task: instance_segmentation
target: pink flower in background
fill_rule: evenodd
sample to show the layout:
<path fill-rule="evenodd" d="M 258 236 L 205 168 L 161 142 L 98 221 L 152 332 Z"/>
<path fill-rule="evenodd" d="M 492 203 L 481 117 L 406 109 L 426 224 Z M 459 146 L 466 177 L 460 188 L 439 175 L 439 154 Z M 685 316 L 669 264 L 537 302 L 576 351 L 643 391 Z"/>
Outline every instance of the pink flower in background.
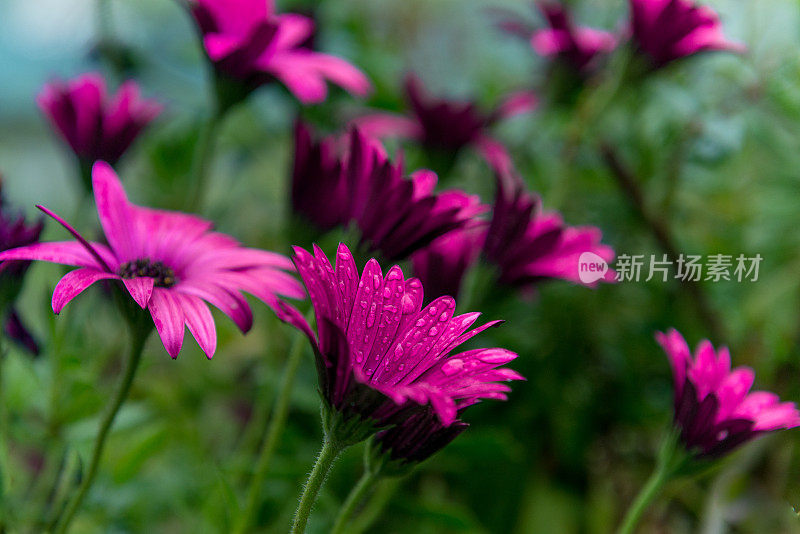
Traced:
<path fill-rule="evenodd" d="M 729 350 L 723 347 L 716 351 L 708 340 L 703 340 L 697 347 L 693 357 L 684 338 L 674 328 L 665 333 L 657 333 L 655 337 L 669 357 L 674 379 L 675 391 L 674 403 L 675 407 L 674 421 L 681 433 L 681 440 L 688 451 L 697 453 L 698 457 L 714 458 L 729 452 L 744 443 L 765 433 L 800 426 L 800 415 L 794 403 L 780 401 L 777 395 L 762 391 L 750 392 L 754 379 L 754 372 L 749 367 L 739 367 L 732 370 Z"/>
<path fill-rule="evenodd" d="M 205 51 L 218 70 L 253 87 L 277 79 L 282 83 L 304 104 L 323 102 L 327 96 L 327 82 L 333 83 L 358 96 L 365 96 L 371 89 L 371 84 L 362 72 L 343 59 L 311 50 L 308 45 L 315 31 L 312 18 L 297 14 L 276 14 L 272 0 L 191 0 L 192 13 L 202 34 Z"/>
<path fill-rule="evenodd" d="M 141 98 L 138 85 L 132 81 L 123 82 L 116 94 L 108 94 L 104 80 L 99 73 L 89 73 L 65 82 L 57 81 L 46 84 L 38 96 L 37 103 L 54 127 L 81 160 L 89 165 L 98 159 L 115 164 L 144 128 L 159 115 L 163 107 L 154 101 Z"/>
<path fill-rule="evenodd" d="M 603 234 L 597 227 L 570 227 L 565 225 L 559 213 L 540 212 L 540 199 L 526 191 L 518 176 L 498 174 L 496 198 L 491 222 L 487 232 L 483 251 L 486 258 L 500 269 L 500 283 L 523 287 L 542 279 L 558 278 L 582 284 L 579 274 L 579 257 L 589 251 L 608 263 L 612 262 L 615 254 L 611 248 L 600 243 Z M 608 270 L 602 280 L 613 283 L 615 276 L 614 270 Z"/>
<path fill-rule="evenodd" d="M 371 258 L 360 275 L 351 253 L 345 245 L 339 245 L 335 269 L 316 245 L 313 254 L 295 246 L 295 263 L 306 287 L 315 310 L 318 335 L 314 334 L 305 319 L 292 307 L 282 304 L 282 319 L 294 325 L 307 334 L 316 352 L 321 392 L 328 406 L 337 411 L 346 422 L 353 419 L 377 428 L 403 421 L 429 405 L 440 423 L 446 427 L 455 423 L 458 411 L 483 399 L 505 399 L 510 387 L 502 382 L 523 378 L 515 372 L 501 366 L 516 358 L 516 354 L 501 348 L 478 349 L 452 354 L 457 347 L 482 331 L 499 323 L 494 321 L 468 331 L 480 314 L 472 312 L 454 317 L 455 301 L 450 297 L 442 297 L 423 308 L 423 288 L 418 279 L 405 279 L 399 266 L 392 267 L 384 276 L 377 261 Z"/>
<path fill-rule="evenodd" d="M 30 261 L 9 261 L 0 263 L 0 318 L 5 318 L 4 330 L 7 336 L 35 355 L 39 354 L 39 347 L 35 340 L 24 325 L 13 305 L 22 287 L 25 275 L 30 265 Z M 2 192 L 2 181 L 0 178 L 0 251 L 26 246 L 38 242 L 45 222 L 41 219 L 34 224 L 27 223 L 23 214 L 13 212 L 8 206 Z"/>
<path fill-rule="evenodd" d="M 117 280 L 123 283 L 133 300 L 142 308 L 148 309 L 167 352 L 174 358 L 180 353 L 186 326 L 209 358 L 214 354 L 217 340 L 214 321 L 205 300 L 214 305 L 231 318 L 244 333 L 252 326 L 252 313 L 241 291 L 251 293 L 274 309 L 279 303 L 278 295 L 302 299 L 305 293 L 299 282 L 285 271 L 293 270 L 291 261 L 281 254 L 242 247 L 232 237 L 212 231 L 212 223 L 191 215 L 140 207 L 130 203 L 113 169 L 105 162 L 96 162 L 93 171 L 93 190 L 99 218 L 109 246 L 88 242 L 63 220 L 45 208 L 39 208 L 60 223 L 75 237 L 77 241 L 40 243 L 1 252 L 0 261 L 19 260 L 38 260 L 80 267 L 64 275 L 54 290 L 51 304 L 55 313 L 59 313 L 68 302 L 96 282 L 102 280 Z"/>
<path fill-rule="evenodd" d="M 470 228 L 451 231 L 436 239 L 426 247 L 414 253 L 411 257 L 414 275 L 421 280 L 429 297 L 435 298 L 439 296 L 448 295 L 458 298 L 463 280 L 467 272 L 477 260 L 484 242 L 486 229 L 484 223 Z"/>
<path fill-rule="evenodd" d="M 413 116 L 406 116 L 387 113 L 377 113 L 359 118 L 354 122 L 365 135 L 378 138 L 391 137 L 409 138 L 420 142 L 428 149 L 456 152 L 467 146 L 473 146 L 492 163 L 499 159 L 511 161 L 504 148 L 489 136 L 488 129 L 500 120 L 531 111 L 537 106 L 537 98 L 531 93 L 515 93 L 491 113 L 484 113 L 472 102 L 432 98 L 428 95 L 417 77 L 411 75 L 406 78 L 405 86 L 408 101 Z"/>
<path fill-rule="evenodd" d="M 699 6 L 690 0 L 630 0 L 631 19 L 630 24 L 630 31 L 634 42 L 640 51 L 647 55 L 656 69 L 675 60 L 705 51 L 724 50 L 744 53 L 745 48 L 742 44 L 731 42 L 724 37 L 721 24 L 717 15 L 710 7 Z"/>
<path fill-rule="evenodd" d="M 330 138 L 314 143 L 306 126 L 297 128 L 292 190 L 292 201 L 294 210 L 323 230 L 353 224 L 360 230 L 362 242 L 372 251 L 379 251 L 388 260 L 404 259 L 436 238 L 452 230 L 469 227 L 476 223 L 475 217 L 488 209 L 476 195 L 471 195 L 457 189 L 434 192 L 439 177 L 431 171 L 425 170 L 416 171 L 406 178 L 402 162 L 392 163 L 381 145 L 354 128 L 347 139 Z M 345 144 L 347 149 L 339 151 L 338 147 Z"/>
<path fill-rule="evenodd" d="M 586 72 L 600 55 L 607 53 L 614 49 L 616 45 L 616 37 L 611 33 L 591 28 L 576 26 L 572 22 L 570 14 L 561 3 L 551 1 L 545 1 L 537 4 L 542 13 L 551 27 L 534 32 L 531 38 L 531 44 L 534 50 L 539 54 L 546 57 L 557 58 L 581 72 Z"/>

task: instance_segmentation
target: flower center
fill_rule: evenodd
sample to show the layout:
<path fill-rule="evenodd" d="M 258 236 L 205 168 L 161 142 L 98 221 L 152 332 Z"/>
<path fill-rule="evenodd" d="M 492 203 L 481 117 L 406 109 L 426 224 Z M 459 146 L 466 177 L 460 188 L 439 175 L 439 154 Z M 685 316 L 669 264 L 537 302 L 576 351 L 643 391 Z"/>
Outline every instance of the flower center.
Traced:
<path fill-rule="evenodd" d="M 174 271 L 159 261 L 152 262 L 148 259 L 141 259 L 124 263 L 118 268 L 118 275 L 124 279 L 129 279 L 141 277 L 150 277 L 154 279 L 154 286 L 168 288 L 173 286 L 176 282 Z"/>

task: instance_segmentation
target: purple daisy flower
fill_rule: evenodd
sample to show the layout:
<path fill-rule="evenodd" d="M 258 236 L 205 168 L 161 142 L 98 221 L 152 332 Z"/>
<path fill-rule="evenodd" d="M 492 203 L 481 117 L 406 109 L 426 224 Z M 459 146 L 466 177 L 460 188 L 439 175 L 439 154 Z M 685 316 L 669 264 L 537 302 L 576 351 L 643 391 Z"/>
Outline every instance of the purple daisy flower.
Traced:
<path fill-rule="evenodd" d="M 4 330 L 7 336 L 27 349 L 32 353 L 38 356 L 39 350 L 38 345 L 21 320 L 13 305 L 22 287 L 23 280 L 30 264 L 30 261 L 10 261 L 0 263 L 0 308 L 0 318 L 5 318 Z M 41 219 L 34 224 L 28 224 L 22 214 L 12 212 L 8 207 L 2 194 L 2 180 L 0 180 L 0 251 L 26 246 L 38 242 L 45 222 Z"/>
<path fill-rule="evenodd" d="M 505 166 L 511 161 L 504 147 L 489 135 L 488 129 L 500 120 L 531 111 L 536 107 L 538 100 L 534 94 L 527 92 L 514 93 L 492 112 L 484 114 L 473 102 L 432 98 L 425 90 L 420 79 L 410 74 L 405 81 L 406 94 L 413 116 L 405 116 L 387 113 L 378 113 L 358 118 L 355 123 L 365 135 L 378 138 L 393 137 L 413 139 L 419 142 L 427 149 L 456 153 L 466 146 L 473 146 L 494 166 Z"/>
<path fill-rule="evenodd" d="M 742 44 L 731 42 L 724 37 L 721 24 L 717 15 L 710 7 L 699 6 L 690 0 L 630 0 L 630 8 L 631 12 L 630 31 L 633 40 L 639 50 L 649 58 L 654 68 L 660 68 L 673 61 L 705 51 L 724 50 L 743 53 L 746 49 Z"/>
<path fill-rule="evenodd" d="M 207 356 L 212 358 L 216 347 L 216 328 L 206 300 L 229 316 L 244 333 L 252 326 L 252 312 L 241 291 L 250 293 L 275 309 L 278 305 L 278 295 L 302 299 L 305 293 L 298 281 L 285 271 L 292 271 L 292 262 L 286 257 L 277 253 L 241 247 L 232 237 L 212 231 L 212 223 L 191 215 L 136 206 L 130 203 L 114 170 L 106 162 L 96 162 L 93 171 L 93 190 L 99 218 L 109 246 L 89 242 L 58 216 L 43 207 L 38 207 L 60 223 L 75 237 L 76 241 L 39 243 L 0 252 L 0 261 L 19 260 L 38 260 L 80 267 L 65 275 L 57 284 L 52 297 L 53 311 L 57 314 L 75 297 L 96 282 L 102 280 L 121 281 L 136 304 L 150 312 L 157 331 L 168 353 L 174 358 L 179 354 L 187 327 Z"/>
<path fill-rule="evenodd" d="M 314 35 L 314 23 L 311 18 L 297 14 L 276 14 L 272 0 L 191 0 L 192 13 L 202 34 L 205 51 L 217 70 L 234 79 L 243 82 L 251 89 L 276 79 L 284 85 L 304 104 L 323 102 L 327 96 L 327 82 L 331 82 L 358 96 L 365 96 L 371 89 L 371 84 L 363 73 L 351 64 L 340 58 L 311 50 L 308 46 Z"/>
<path fill-rule="evenodd" d="M 536 3 L 547 21 L 549 28 L 535 31 L 531 38 L 531 44 L 534 50 L 539 54 L 546 57 L 557 59 L 570 66 L 579 72 L 586 73 L 591 67 L 598 57 L 613 50 L 616 45 L 616 38 L 612 33 L 585 27 L 575 26 L 572 21 L 570 14 L 561 3 L 550 1 Z"/>
<path fill-rule="evenodd" d="M 46 84 L 37 98 L 38 105 L 51 122 L 54 128 L 68 144 L 84 165 L 90 165 L 99 159 L 114 165 L 144 128 L 159 115 L 163 107 L 154 101 L 141 98 L 139 86 L 133 80 L 123 83 L 116 94 L 109 95 L 103 77 L 98 73 L 89 73 L 66 82 L 56 81 Z"/>
<path fill-rule="evenodd" d="M 438 238 L 422 249 L 416 252 L 411 256 L 414 275 L 421 280 L 429 295 L 434 298 L 439 296 L 448 295 L 458 298 L 464 277 L 468 271 L 478 259 L 485 237 L 486 229 L 484 224 L 477 224 L 471 228 L 454 230 Z"/>
<path fill-rule="evenodd" d="M 680 433 L 680 439 L 687 450 L 696 454 L 698 458 L 714 458 L 724 455 L 746 442 L 766 433 L 800 426 L 800 413 L 794 403 L 780 401 L 776 394 L 763 391 L 750 392 L 755 376 L 753 370 L 747 367 L 739 367 L 732 370 L 729 350 L 723 347 L 716 351 L 708 340 L 703 340 L 697 347 L 693 357 L 684 338 L 674 328 L 665 333 L 657 333 L 656 338 L 670 360 L 675 386 L 674 403 L 675 407 L 674 422 Z"/>
<path fill-rule="evenodd" d="M 585 253 L 592 253 L 607 263 L 613 262 L 615 254 L 611 247 L 601 244 L 602 232 L 597 227 L 570 227 L 565 225 L 560 215 L 552 212 L 542 212 L 540 198 L 526 191 L 519 176 L 498 174 L 497 181 L 497 191 L 492 220 L 487 231 L 483 249 L 484 256 L 500 269 L 500 283 L 516 286 L 526 286 L 543 279 L 558 278 L 593 287 L 596 283 L 583 284 L 579 272 L 579 257 Z M 615 272 L 609 269 L 601 280 L 612 283 L 615 278 Z"/>
<path fill-rule="evenodd" d="M 470 227 L 476 221 L 475 217 L 488 209 L 476 195 L 471 195 L 459 190 L 434 191 L 439 178 L 432 171 L 418 170 L 406 178 L 402 162 L 392 163 L 381 145 L 354 128 L 350 133 L 348 148 L 342 152 L 336 149 L 343 144 L 342 139 L 330 138 L 313 143 L 308 129 L 301 124 L 296 131 L 296 142 L 292 189 L 293 209 L 323 230 L 352 223 L 360 230 L 362 243 L 371 251 L 378 251 L 388 260 L 401 260 L 451 230 Z"/>
<path fill-rule="evenodd" d="M 321 392 L 326 404 L 343 428 L 367 427 L 353 439 L 360 441 L 379 428 L 394 424 L 410 423 L 409 417 L 430 408 L 441 425 L 449 427 L 455 423 L 459 410 L 485 399 L 505 399 L 510 387 L 502 382 L 523 379 L 517 372 L 501 366 L 516 358 L 517 354 L 501 348 L 478 349 L 452 354 L 457 347 L 484 330 L 501 322 L 493 321 L 468 331 L 480 314 L 472 312 L 454 317 L 455 299 L 444 296 L 423 307 L 423 288 L 418 279 L 405 279 L 399 266 L 392 267 L 384 276 L 377 261 L 370 260 L 360 275 L 349 249 L 340 244 L 335 269 L 316 245 L 312 254 L 296 246 L 294 260 L 315 309 L 318 334 L 314 334 L 308 324 L 294 308 L 284 304 L 282 318 L 307 334 L 316 353 Z"/>

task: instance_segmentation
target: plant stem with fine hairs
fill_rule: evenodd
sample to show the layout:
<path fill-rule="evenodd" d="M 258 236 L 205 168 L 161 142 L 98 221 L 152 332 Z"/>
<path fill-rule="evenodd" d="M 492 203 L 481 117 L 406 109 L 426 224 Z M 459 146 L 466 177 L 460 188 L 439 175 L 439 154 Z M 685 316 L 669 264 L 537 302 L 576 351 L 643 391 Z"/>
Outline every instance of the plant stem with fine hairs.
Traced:
<path fill-rule="evenodd" d="M 274 452 L 285 427 L 289 411 L 291 394 L 298 368 L 303 356 L 303 350 L 305 338 L 303 332 L 298 332 L 292 346 L 290 354 L 286 362 L 279 392 L 272 414 L 270 424 L 267 430 L 255 472 L 249 487 L 246 505 L 233 531 L 234 533 L 241 534 L 245 532 L 249 526 L 260 502 L 261 490 L 273 456 Z"/>
<path fill-rule="evenodd" d="M 676 242 L 667 223 L 648 209 L 645 200 L 639 181 L 632 171 L 626 167 L 610 144 L 603 144 L 600 149 L 604 160 L 621 191 L 631 204 L 650 231 L 671 262 L 676 262 L 680 255 Z M 719 318 L 712 308 L 707 294 L 700 283 L 687 277 L 683 277 L 680 282 L 694 303 L 699 317 L 711 334 L 718 340 L 723 341 L 727 339 L 723 325 Z"/>
<path fill-rule="evenodd" d="M 142 323 L 131 319 L 130 324 L 131 338 L 131 348 L 122 379 L 112 400 L 108 406 L 100 424 L 100 428 L 96 437 L 91 458 L 88 464 L 88 468 L 76 493 L 69 503 L 64 514 L 56 524 L 55 534 L 63 534 L 67 532 L 72 520 L 79 509 L 95 478 L 110 429 L 118 412 L 128 395 L 141 359 L 146 340 L 152 327 L 152 323 L 146 326 Z"/>
<path fill-rule="evenodd" d="M 332 440 L 326 435 L 323 441 L 323 445 L 318 456 L 314 466 L 307 479 L 301 496 L 298 505 L 290 532 L 292 534 L 303 534 L 305 530 L 313 506 L 317 499 L 320 490 L 331 469 L 335 460 L 343 449 L 343 447 Z"/>

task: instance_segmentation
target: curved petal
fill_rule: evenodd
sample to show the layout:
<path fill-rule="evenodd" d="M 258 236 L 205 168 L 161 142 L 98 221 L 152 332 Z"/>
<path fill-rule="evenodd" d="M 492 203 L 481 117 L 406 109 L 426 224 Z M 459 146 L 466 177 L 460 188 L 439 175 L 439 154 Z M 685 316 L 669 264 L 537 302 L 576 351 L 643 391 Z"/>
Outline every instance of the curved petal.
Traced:
<path fill-rule="evenodd" d="M 181 293 L 175 293 L 183 310 L 186 324 L 191 334 L 197 341 L 203 351 L 210 360 L 214 356 L 217 343 L 217 335 L 212 315 L 207 305 L 199 297 Z"/>
<path fill-rule="evenodd" d="M 92 174 L 94 195 L 98 214 L 106 238 L 119 259 L 123 261 L 134 259 L 136 238 L 134 223 L 127 197 L 119 179 L 111 166 L 104 162 L 99 161 L 94 164 Z"/>
<path fill-rule="evenodd" d="M 134 300 L 142 309 L 146 308 L 150 300 L 154 287 L 154 279 L 150 277 L 139 277 L 141 278 L 124 279 L 122 280 L 127 289 Z"/>
<path fill-rule="evenodd" d="M 52 298 L 52 308 L 55 314 L 59 314 L 66 304 L 79 294 L 96 282 L 105 279 L 120 279 L 117 275 L 109 273 L 92 268 L 82 268 L 70 272 L 61 278 L 54 290 Z"/>
<path fill-rule="evenodd" d="M 167 352 L 173 359 L 177 357 L 181 349 L 185 331 L 184 324 L 185 318 L 181 303 L 171 290 L 160 288 L 154 288 L 148 307 L 154 322 L 157 331 Z"/>

